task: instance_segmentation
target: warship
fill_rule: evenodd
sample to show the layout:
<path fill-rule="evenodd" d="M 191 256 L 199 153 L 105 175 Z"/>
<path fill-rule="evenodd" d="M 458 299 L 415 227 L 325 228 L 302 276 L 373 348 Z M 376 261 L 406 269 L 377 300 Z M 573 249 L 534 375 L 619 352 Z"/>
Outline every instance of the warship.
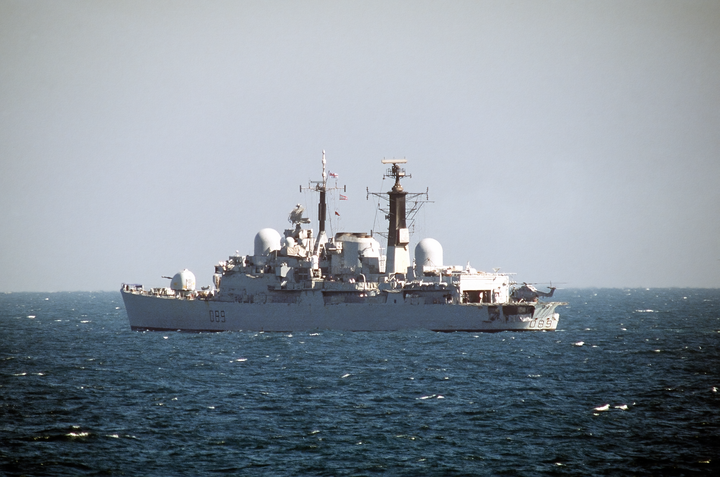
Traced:
<path fill-rule="evenodd" d="M 559 316 L 555 308 L 566 303 L 539 300 L 552 297 L 555 287 L 543 293 L 530 284 L 516 284 L 507 273 L 477 271 L 469 266 L 443 264 L 443 248 L 437 240 L 423 237 L 414 248 L 414 261 L 410 260 L 410 241 L 409 214 L 416 212 L 421 200 L 408 200 L 424 195 L 405 191 L 400 181 L 408 176 L 404 169 L 407 159 L 382 159 L 387 168 L 384 177 L 394 179 L 394 184 L 389 192 L 366 192 L 385 200 L 383 210 L 388 221 L 386 254 L 373 233 L 339 232 L 329 237 L 326 231 L 327 196 L 340 188 L 329 186 L 324 150 L 322 156 L 322 180 L 310 182 L 308 188 L 319 193 L 317 235 L 313 230 L 302 206 L 298 204 L 288 216 L 291 227 L 281 233 L 271 228 L 262 229 L 255 235 L 253 255 L 234 254 L 216 264 L 212 285 L 197 290 L 195 275 L 185 269 L 170 277 L 170 286 L 145 290 L 141 284 L 122 284 L 121 291 L 131 329 L 138 331 L 189 331 L 194 332 L 247 331 L 280 332 L 327 330 L 362 331 L 429 330 L 441 332 L 551 331 L 557 328 Z"/>

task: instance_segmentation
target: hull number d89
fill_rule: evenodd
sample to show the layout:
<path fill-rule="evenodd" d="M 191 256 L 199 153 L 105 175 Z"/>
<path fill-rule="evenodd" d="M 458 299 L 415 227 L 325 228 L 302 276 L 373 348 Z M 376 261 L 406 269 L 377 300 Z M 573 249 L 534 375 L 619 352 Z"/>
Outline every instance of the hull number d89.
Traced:
<path fill-rule="evenodd" d="M 550 318 L 545 319 L 547 320 L 540 319 L 540 320 L 536 319 L 530 322 L 530 328 L 535 328 L 539 329 L 546 328 L 551 328 L 552 326 L 552 319 Z"/>
<path fill-rule="evenodd" d="M 210 310 L 209 312 L 210 322 L 213 322 L 222 323 L 226 322 L 225 314 L 225 310 Z"/>

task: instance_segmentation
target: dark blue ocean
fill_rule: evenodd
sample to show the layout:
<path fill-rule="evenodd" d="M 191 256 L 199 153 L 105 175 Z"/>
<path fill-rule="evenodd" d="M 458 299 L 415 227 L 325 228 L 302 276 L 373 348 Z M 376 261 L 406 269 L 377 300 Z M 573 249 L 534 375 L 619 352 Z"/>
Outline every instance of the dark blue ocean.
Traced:
<path fill-rule="evenodd" d="M 570 304 L 562 308 L 559 331 L 497 334 L 412 332 L 223 333 L 213 334 L 131 332 L 119 293 L 17 293 L 0 295 L 0 475 L 319 475 L 720 475 L 720 289 L 574 289 L 558 291 L 558 298 Z"/>

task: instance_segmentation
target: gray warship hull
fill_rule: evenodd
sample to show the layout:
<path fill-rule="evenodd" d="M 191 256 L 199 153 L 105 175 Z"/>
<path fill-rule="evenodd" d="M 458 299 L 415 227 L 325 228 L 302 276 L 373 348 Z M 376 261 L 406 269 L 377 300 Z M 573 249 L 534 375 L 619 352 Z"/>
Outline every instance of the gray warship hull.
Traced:
<path fill-rule="evenodd" d="M 539 297 L 551 297 L 554 291 L 540 292 L 530 284 L 514 287 L 508 273 L 478 271 L 470 266 L 444 265 L 442 247 L 437 240 L 427 237 L 418 241 L 413 262 L 409 253 L 411 220 L 427 193 L 409 193 L 399 183 L 408 176 L 402 166 L 407 159 L 382 159 L 382 163 L 390 166 L 384 177 L 395 179 L 390 192 L 366 193 L 387 201 L 385 207 L 379 206 L 388 221 L 386 254 L 372 232 L 339 232 L 332 236 L 327 235 L 327 194 L 346 189 L 328 186 L 328 177 L 338 175 L 327 172 L 324 150 L 321 181 L 311 181 L 308 189 L 319 193 L 318 212 L 318 234 L 306 226 L 312 221 L 303 215 L 304 207 L 299 203 L 287 217 L 291 226 L 281 234 L 273 228 L 263 228 L 254 236 L 254 254 L 242 255 L 237 252 L 214 266 L 213 285 L 196 290 L 195 274 L 186 269 L 172 277 L 170 287 L 144 289 L 142 285 L 123 284 L 121 291 L 131 328 L 135 330 L 171 331 L 249 331 L 288 332 L 321 330 L 366 331 L 428 330 L 444 332 L 552 331 L 556 329 L 559 317 L 554 309 L 564 303 L 539 301 Z"/>
<path fill-rule="evenodd" d="M 554 302 L 526 304 L 519 305 L 515 303 L 501 304 L 413 304 L 411 299 L 397 303 L 356 303 L 324 304 L 320 295 L 314 303 L 311 295 L 305 303 L 243 303 L 155 296 L 123 290 L 122 294 L 132 330 L 140 331 L 179 331 L 202 332 L 241 331 L 291 332 L 324 330 L 365 331 L 430 330 L 444 332 L 465 331 L 478 332 L 525 331 L 555 330 L 558 324 L 558 315 L 554 309 L 563 303 Z"/>

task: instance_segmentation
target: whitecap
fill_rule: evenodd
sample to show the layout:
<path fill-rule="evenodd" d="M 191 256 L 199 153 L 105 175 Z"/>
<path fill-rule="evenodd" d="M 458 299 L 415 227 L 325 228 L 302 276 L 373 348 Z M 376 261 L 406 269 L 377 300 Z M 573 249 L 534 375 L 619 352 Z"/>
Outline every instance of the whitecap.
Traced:
<path fill-rule="evenodd" d="M 28 315 L 27 318 L 32 319 L 36 318 L 36 316 L 34 315 Z"/>
<path fill-rule="evenodd" d="M 580 341 L 572 344 L 574 345 L 572 346 L 577 346 L 579 347 L 584 345 L 584 341 Z"/>
<path fill-rule="evenodd" d="M 610 405 L 608 404 L 604 404 L 604 405 L 594 408 L 594 411 L 601 412 L 610 410 L 609 409 Z"/>
<path fill-rule="evenodd" d="M 348 373 L 346 375 L 345 373 L 342 377 L 341 375 L 341 379 L 346 378 L 352 375 Z"/>
<path fill-rule="evenodd" d="M 617 405 L 613 407 L 617 409 L 623 410 L 623 411 L 628 409 L 628 408 L 627 404 L 620 404 L 622 405 Z"/>

